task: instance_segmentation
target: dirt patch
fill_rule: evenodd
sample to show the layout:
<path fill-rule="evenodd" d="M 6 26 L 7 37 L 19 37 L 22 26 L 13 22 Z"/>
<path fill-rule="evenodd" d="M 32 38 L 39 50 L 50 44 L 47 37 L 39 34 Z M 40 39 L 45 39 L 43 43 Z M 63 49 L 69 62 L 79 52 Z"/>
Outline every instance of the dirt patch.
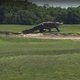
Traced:
<path fill-rule="evenodd" d="M 5 37 L 16 37 L 29 38 L 33 38 L 46 39 L 73 39 L 80 40 L 80 33 L 39 33 L 25 34 L 12 32 L 0 32 L 0 36 Z"/>
<path fill-rule="evenodd" d="M 46 39 L 73 39 L 80 40 L 80 34 L 68 34 L 70 33 L 64 34 L 65 33 L 58 34 L 54 34 L 44 33 L 46 34 L 42 33 L 39 33 L 35 34 L 24 34 L 16 35 L 16 37 L 20 37 L 29 38 L 33 38 Z"/>

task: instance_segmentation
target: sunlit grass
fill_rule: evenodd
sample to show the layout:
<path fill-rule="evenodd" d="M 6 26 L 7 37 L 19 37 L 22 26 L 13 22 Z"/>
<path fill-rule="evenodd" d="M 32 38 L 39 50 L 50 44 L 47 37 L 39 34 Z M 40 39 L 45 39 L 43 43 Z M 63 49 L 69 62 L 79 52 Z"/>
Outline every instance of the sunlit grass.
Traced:
<path fill-rule="evenodd" d="M 23 38 L 25 39 L 19 38 L 7 38 L 9 37 L 3 38 L 1 36 L 0 41 L 0 79 L 3 80 L 79 80 L 80 78 L 80 41 L 78 40 L 49 40 L 35 39 L 31 39 Z"/>
<path fill-rule="evenodd" d="M 79 80 L 80 78 L 80 40 L 59 40 L 37 39 L 20 38 L 5 36 L 4 37 L 0 37 L 0 80 Z M 0 31 L 8 31 L 19 32 L 25 29 L 28 29 L 32 27 L 33 26 L 19 25 L 0 25 Z M 60 28 L 61 30 L 62 31 L 58 33 L 79 33 L 80 27 L 80 25 L 64 25 Z M 55 33 L 56 30 L 54 28 L 52 33 Z"/>

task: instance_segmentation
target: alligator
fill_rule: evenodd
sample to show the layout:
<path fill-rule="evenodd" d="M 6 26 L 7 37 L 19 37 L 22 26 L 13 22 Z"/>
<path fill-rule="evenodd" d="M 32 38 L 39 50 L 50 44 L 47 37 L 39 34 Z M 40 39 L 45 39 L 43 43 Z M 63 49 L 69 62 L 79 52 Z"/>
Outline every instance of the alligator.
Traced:
<path fill-rule="evenodd" d="M 27 30 L 23 30 L 22 33 L 25 34 L 32 33 L 38 30 L 41 32 L 39 33 L 42 33 L 46 31 L 46 29 L 49 30 L 50 33 L 52 28 L 56 28 L 56 29 L 59 33 L 59 30 L 60 32 L 59 27 L 62 23 L 58 22 L 54 22 L 48 21 L 49 22 L 44 22 L 39 24 L 35 26 L 31 29 Z"/>

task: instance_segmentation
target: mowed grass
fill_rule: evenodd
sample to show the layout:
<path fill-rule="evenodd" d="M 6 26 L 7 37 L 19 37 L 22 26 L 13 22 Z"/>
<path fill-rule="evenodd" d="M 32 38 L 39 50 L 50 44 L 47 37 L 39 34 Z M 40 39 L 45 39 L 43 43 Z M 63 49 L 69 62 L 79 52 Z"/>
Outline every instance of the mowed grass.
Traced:
<path fill-rule="evenodd" d="M 62 25 L 62 27 L 60 27 L 61 31 L 61 32 L 66 33 L 80 33 L 80 24 L 70 24 L 72 25 L 65 24 L 67 25 Z"/>
<path fill-rule="evenodd" d="M 4 37 L 0 37 L 0 80 L 80 80 L 80 40 L 47 40 L 37 39 L 19 38 L 14 38 L 6 36 Z M 34 26 L 26 25 L 0 25 L 0 31 L 6 31 L 17 32 L 21 32 L 23 30 L 32 28 Z M 60 28 L 61 32 L 58 33 L 80 33 L 80 25 L 62 25 Z M 52 33 L 56 33 L 56 28 L 55 30 L 54 28 Z"/>
<path fill-rule="evenodd" d="M 9 37 L 4 38 L 0 37 L 0 80 L 80 80 L 80 40 L 46 40 L 38 39 L 16 38 L 7 38 Z"/>
<path fill-rule="evenodd" d="M 35 26 L 33 25 L 12 25 L 4 24 L 6 25 L 2 24 L 4 25 L 0 25 L 0 31 L 6 31 L 17 32 L 21 32 L 23 30 L 31 29 L 31 28 Z M 73 25 L 63 24 L 65 25 L 61 25 L 60 28 L 60 32 L 58 33 L 80 33 L 80 24 L 71 24 Z M 54 33 L 58 30 L 55 29 L 52 29 L 52 32 L 50 33 Z M 47 32 L 48 32 L 48 31 L 47 30 Z"/>
<path fill-rule="evenodd" d="M 21 32 L 23 30 L 32 28 L 32 26 L 30 25 L 13 25 L 7 24 L 4 24 L 0 25 L 0 31 L 4 31 L 17 32 Z"/>

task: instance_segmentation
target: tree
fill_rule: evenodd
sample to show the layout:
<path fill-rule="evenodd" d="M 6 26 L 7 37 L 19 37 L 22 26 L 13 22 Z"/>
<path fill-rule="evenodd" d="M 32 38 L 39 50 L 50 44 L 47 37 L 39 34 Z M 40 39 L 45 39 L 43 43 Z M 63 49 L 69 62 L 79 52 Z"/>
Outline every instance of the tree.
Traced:
<path fill-rule="evenodd" d="M 54 8 L 55 7 L 50 7 L 46 4 L 43 6 L 37 6 L 37 5 L 30 2 L 28 1 L 30 0 L 19 0 L 21 1 L 17 0 L 1 0 L 0 3 L 0 23 L 16 24 L 29 24 L 27 25 L 32 24 L 36 24 L 46 21 L 58 21 L 63 22 L 69 24 L 73 24 L 80 23 L 80 6 L 78 7 L 74 7 L 76 8 L 71 7 L 67 8 L 68 9 L 58 7 Z"/>
<path fill-rule="evenodd" d="M 0 6 L 0 23 L 3 23 L 4 17 L 4 12 L 5 14 L 4 7 L 2 6 Z"/>

